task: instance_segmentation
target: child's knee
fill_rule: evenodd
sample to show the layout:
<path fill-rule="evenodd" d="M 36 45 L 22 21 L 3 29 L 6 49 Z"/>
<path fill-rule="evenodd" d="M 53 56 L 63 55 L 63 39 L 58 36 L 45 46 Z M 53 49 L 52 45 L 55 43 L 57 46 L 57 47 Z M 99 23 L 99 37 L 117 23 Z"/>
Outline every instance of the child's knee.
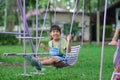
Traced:
<path fill-rule="evenodd" d="M 54 62 L 58 62 L 59 61 L 58 58 L 54 57 L 52 57 L 52 61 Z"/>

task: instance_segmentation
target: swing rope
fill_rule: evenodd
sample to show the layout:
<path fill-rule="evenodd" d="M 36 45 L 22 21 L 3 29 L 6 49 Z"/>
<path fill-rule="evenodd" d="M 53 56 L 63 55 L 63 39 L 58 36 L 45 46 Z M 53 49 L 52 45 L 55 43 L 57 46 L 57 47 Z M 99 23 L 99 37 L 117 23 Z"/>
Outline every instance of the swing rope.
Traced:
<path fill-rule="evenodd" d="M 42 37 L 43 29 L 45 25 L 45 23 L 47 16 L 48 11 L 48 7 L 50 3 L 50 0 L 48 0 L 47 6 L 47 10 L 46 8 L 44 19 L 43 24 L 41 28 L 40 38 L 41 37 Z M 41 39 L 39 39 L 39 41 L 36 48 L 36 55 L 37 57 L 39 45 L 41 41 Z"/>
<path fill-rule="evenodd" d="M 26 37 L 25 32 L 26 34 L 25 22 L 26 18 L 25 13 L 26 13 L 25 6 L 26 1 L 24 0 L 23 3 L 23 18 L 24 30 L 24 35 L 22 36 Z M 26 39 L 24 37 L 23 41 L 24 47 L 24 54 L 26 55 Z M 24 58 L 24 74 L 26 74 L 26 57 L 25 55 Z"/>
<path fill-rule="evenodd" d="M 54 25 L 56 22 L 56 0 L 54 0 Z"/>
<path fill-rule="evenodd" d="M 106 22 L 106 18 L 107 10 L 107 6 L 108 0 L 105 0 L 105 4 L 104 13 L 104 17 L 103 26 L 103 30 L 102 41 L 102 45 L 101 56 L 100 67 L 100 71 L 99 80 L 102 80 L 102 73 L 103 67 L 104 55 L 104 46 L 105 38 L 105 34 Z"/>
<path fill-rule="evenodd" d="M 81 46 L 79 45 L 75 46 L 71 46 L 71 51 L 72 52 L 68 53 L 68 48 L 66 49 L 66 53 L 67 65 L 65 65 L 66 66 L 71 66 L 75 64 L 77 60 L 78 56 L 78 54 L 80 51 Z M 73 26 L 73 23 L 76 15 L 75 12 L 76 14 L 78 0 L 76 0 L 73 14 L 72 19 L 70 30 L 70 34 L 71 34 Z M 83 36 L 83 35 L 84 29 L 83 31 L 84 23 L 84 10 L 83 10 L 82 15 L 82 36 Z M 68 41 L 67 46 L 68 47 L 70 42 L 71 41 Z M 83 1 L 83 9 L 84 9 L 84 0 Z M 81 40 L 83 41 L 83 39 Z M 83 42 L 81 43 L 83 44 Z M 64 64 L 63 66 L 64 67 Z M 82 37 L 82 38 L 83 38 L 83 37 Z"/>
<path fill-rule="evenodd" d="M 76 0 L 74 10 L 72 17 L 72 19 L 70 29 L 69 34 L 73 33 L 72 32 L 73 25 L 75 17 L 75 13 L 77 8 L 77 4 L 78 0 Z M 67 42 L 67 47 L 70 47 L 69 46 L 70 41 Z M 68 48 L 66 50 L 66 54 L 68 52 Z"/>
<path fill-rule="evenodd" d="M 36 49 L 38 44 L 39 46 L 38 41 L 38 0 L 36 0 Z M 38 55 L 36 50 L 36 57 Z"/>

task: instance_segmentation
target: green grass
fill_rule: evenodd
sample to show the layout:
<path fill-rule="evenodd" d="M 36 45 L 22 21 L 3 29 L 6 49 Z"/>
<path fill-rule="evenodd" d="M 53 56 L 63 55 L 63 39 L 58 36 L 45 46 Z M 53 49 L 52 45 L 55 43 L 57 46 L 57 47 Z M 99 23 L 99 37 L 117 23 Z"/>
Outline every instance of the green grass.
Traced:
<path fill-rule="evenodd" d="M 2 62 L 2 64 L 0 64 L 0 80 L 99 80 L 100 61 L 101 51 L 101 46 L 96 46 L 96 47 L 92 45 L 85 45 L 81 48 L 80 53 L 78 59 L 78 60 L 74 66 L 65 67 L 61 69 L 58 69 L 58 70 L 53 67 L 50 67 L 44 66 L 45 70 L 44 70 L 40 72 L 46 74 L 44 75 L 34 75 L 30 77 L 20 76 L 17 75 L 22 74 L 23 74 L 23 57 L 13 56 L 15 57 L 7 57 L 3 56 L 4 51 L 5 52 L 8 52 L 13 53 L 11 52 L 19 53 L 23 53 L 23 46 L 21 45 L 18 45 L 14 46 L 0 46 L 0 62 Z M 116 47 L 106 45 L 104 49 L 104 58 L 103 75 L 103 80 L 110 80 L 112 72 L 113 72 L 113 55 L 116 49 Z M 29 65 L 27 61 L 27 71 L 28 75 L 29 73 L 34 71 L 34 68 Z M 28 45 L 27 48 L 27 52 L 31 52 L 31 51 Z M 42 50 L 38 49 L 40 50 L 38 51 L 44 51 Z"/>

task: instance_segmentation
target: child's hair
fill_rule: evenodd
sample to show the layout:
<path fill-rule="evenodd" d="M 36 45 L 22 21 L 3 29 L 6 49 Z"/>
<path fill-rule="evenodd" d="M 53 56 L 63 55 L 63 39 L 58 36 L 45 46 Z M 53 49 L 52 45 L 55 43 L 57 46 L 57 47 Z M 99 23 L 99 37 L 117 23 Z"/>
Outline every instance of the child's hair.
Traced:
<path fill-rule="evenodd" d="M 50 32 L 54 30 L 58 30 L 60 33 L 61 35 L 61 28 L 57 25 L 52 25 L 50 29 Z"/>

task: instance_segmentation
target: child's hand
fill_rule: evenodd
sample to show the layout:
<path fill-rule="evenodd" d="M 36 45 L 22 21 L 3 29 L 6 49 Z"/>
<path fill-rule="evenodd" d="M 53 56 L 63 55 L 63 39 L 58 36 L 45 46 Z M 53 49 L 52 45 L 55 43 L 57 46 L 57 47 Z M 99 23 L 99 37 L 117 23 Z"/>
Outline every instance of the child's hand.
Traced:
<path fill-rule="evenodd" d="M 67 41 L 70 41 L 72 36 L 71 35 L 70 33 L 67 37 Z"/>
<path fill-rule="evenodd" d="M 42 42 L 40 45 L 40 47 L 45 48 L 45 46 Z"/>
<path fill-rule="evenodd" d="M 109 45 L 116 46 L 117 45 L 117 41 L 111 41 L 109 44 Z"/>

